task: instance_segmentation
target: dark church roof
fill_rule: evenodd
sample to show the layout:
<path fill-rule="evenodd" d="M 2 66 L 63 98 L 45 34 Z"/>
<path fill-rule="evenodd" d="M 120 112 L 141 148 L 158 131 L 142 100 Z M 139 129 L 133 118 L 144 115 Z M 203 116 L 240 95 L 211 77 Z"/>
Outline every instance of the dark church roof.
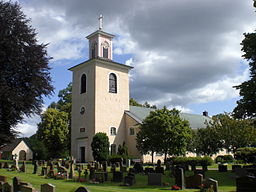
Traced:
<path fill-rule="evenodd" d="M 206 126 L 206 124 L 204 123 L 211 121 L 211 118 L 207 116 L 195 114 L 185 113 L 180 113 L 180 117 L 185 120 L 188 120 L 190 124 L 190 128 L 194 129 L 201 128 L 205 128 Z M 124 112 L 127 114 L 139 123 L 143 123 L 142 122 L 150 113 L 150 111 L 154 111 L 156 109 L 142 107 L 134 106 L 130 106 L 130 110 Z"/>

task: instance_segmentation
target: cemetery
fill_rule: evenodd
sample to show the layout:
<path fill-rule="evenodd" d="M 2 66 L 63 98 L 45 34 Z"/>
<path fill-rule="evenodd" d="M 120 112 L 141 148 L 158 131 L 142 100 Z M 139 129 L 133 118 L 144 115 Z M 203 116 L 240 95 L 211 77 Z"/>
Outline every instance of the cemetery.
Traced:
<path fill-rule="evenodd" d="M 0 161 L 0 191 L 7 192 L 11 191 L 32 192 L 64 192 L 87 191 L 93 192 L 102 191 L 151 191 L 174 190 L 196 192 L 253 192 L 256 188 L 256 166 L 254 165 L 215 164 L 203 166 L 193 166 L 186 164 L 177 164 L 175 163 L 164 166 L 160 160 L 155 165 L 149 164 L 144 164 L 136 163 L 128 167 L 121 163 L 109 164 L 105 162 L 101 166 L 98 162 L 80 163 L 76 163 L 72 160 L 36 161 L 32 162 L 27 160 L 27 162 L 14 160 L 15 161 Z"/>

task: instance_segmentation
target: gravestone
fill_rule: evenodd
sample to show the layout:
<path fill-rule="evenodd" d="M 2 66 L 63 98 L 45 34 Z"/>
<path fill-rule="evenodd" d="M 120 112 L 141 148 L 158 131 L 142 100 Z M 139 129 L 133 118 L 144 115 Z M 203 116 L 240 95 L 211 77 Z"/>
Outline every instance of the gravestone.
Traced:
<path fill-rule="evenodd" d="M 119 171 L 115 171 L 117 172 L 113 172 L 113 182 L 122 182 L 123 180 L 123 173 Z"/>
<path fill-rule="evenodd" d="M 27 186 L 24 185 L 20 186 L 20 192 L 36 192 L 36 189 L 34 187 L 30 186 Z"/>
<path fill-rule="evenodd" d="M 245 177 L 240 177 L 236 179 L 236 186 L 237 192 L 255 192 L 256 190 L 256 178 L 254 177 L 247 176 Z"/>
<path fill-rule="evenodd" d="M 19 192 L 20 190 L 20 179 L 16 177 L 14 177 L 13 180 L 13 192 Z"/>
<path fill-rule="evenodd" d="M 185 182 L 186 188 L 197 188 L 201 186 L 203 181 L 203 175 L 199 174 L 195 175 L 189 177 L 185 177 Z"/>
<path fill-rule="evenodd" d="M 13 189 L 12 185 L 11 185 L 8 183 L 4 183 L 2 188 L 4 189 L 1 191 L 6 192 L 14 192 Z"/>
<path fill-rule="evenodd" d="M 209 188 L 212 186 L 214 191 L 214 192 L 218 192 L 218 181 L 214 180 L 215 179 L 208 178 L 207 180 L 203 181 L 204 187 Z"/>
<path fill-rule="evenodd" d="M 36 159 L 33 163 L 34 166 L 33 170 L 33 174 L 36 174 L 38 169 L 38 161 Z"/>
<path fill-rule="evenodd" d="M 22 166 L 20 167 L 20 171 L 23 172 L 27 171 L 26 170 L 26 165 L 24 160 L 22 163 Z"/>
<path fill-rule="evenodd" d="M 126 177 L 125 175 L 124 181 L 124 185 L 127 186 L 131 186 L 135 184 L 136 183 L 135 178 L 135 174 L 129 173 Z"/>
<path fill-rule="evenodd" d="M 41 176 L 43 176 L 47 175 L 47 167 L 42 167 L 41 172 Z"/>
<path fill-rule="evenodd" d="M 94 167 L 91 167 L 90 169 L 90 173 L 89 178 L 90 180 L 94 179 L 95 170 Z"/>
<path fill-rule="evenodd" d="M 240 165 L 232 165 L 232 172 L 236 172 L 234 171 L 238 168 L 242 168 L 242 166 Z"/>
<path fill-rule="evenodd" d="M 105 172 L 107 172 L 107 162 L 105 160 L 102 164 L 103 170 Z"/>
<path fill-rule="evenodd" d="M 134 168 L 136 173 L 142 173 L 143 171 L 143 167 L 141 163 L 135 162 L 137 163 L 135 163 L 133 168 Z"/>
<path fill-rule="evenodd" d="M 18 170 L 19 172 L 18 160 L 16 156 L 13 162 L 13 168 L 14 170 Z M 15 155 L 16 155 L 16 154 L 15 153 Z"/>
<path fill-rule="evenodd" d="M 185 185 L 184 172 L 183 168 L 176 168 L 175 173 L 175 184 L 181 188 L 182 190 L 185 189 Z"/>
<path fill-rule="evenodd" d="M 51 184 L 42 184 L 41 187 L 41 192 L 55 192 L 55 186 Z"/>
<path fill-rule="evenodd" d="M 196 169 L 194 171 L 194 175 L 199 174 L 203 175 L 204 179 L 205 177 L 205 171 L 204 170 Z"/>
<path fill-rule="evenodd" d="M 104 172 L 95 172 L 94 174 L 94 178 L 96 182 L 103 183 L 105 180 L 105 176 Z"/>
<path fill-rule="evenodd" d="M 243 168 L 237 168 L 236 170 L 235 168 L 235 173 L 237 177 L 245 177 L 249 174 L 248 173 L 247 169 Z"/>
<path fill-rule="evenodd" d="M 144 173 L 145 171 L 145 174 L 151 173 L 155 173 L 154 169 L 151 167 L 146 167 Z"/>
<path fill-rule="evenodd" d="M 88 190 L 84 187 L 79 187 L 78 190 L 77 188 L 75 192 L 89 192 L 89 190 Z"/>
<path fill-rule="evenodd" d="M 9 168 L 8 162 L 4 162 L 3 168 Z"/>
<path fill-rule="evenodd" d="M 7 182 L 7 177 L 5 176 L 0 175 L 0 181 L 5 182 Z"/>
<path fill-rule="evenodd" d="M 162 185 L 162 174 L 160 173 L 148 173 L 148 185 Z"/>
<path fill-rule="evenodd" d="M 219 164 L 218 167 L 218 171 L 221 172 L 227 172 L 227 165 L 225 165 Z"/>
<path fill-rule="evenodd" d="M 95 170 L 98 171 L 99 167 L 99 163 L 97 162 L 95 162 Z"/>

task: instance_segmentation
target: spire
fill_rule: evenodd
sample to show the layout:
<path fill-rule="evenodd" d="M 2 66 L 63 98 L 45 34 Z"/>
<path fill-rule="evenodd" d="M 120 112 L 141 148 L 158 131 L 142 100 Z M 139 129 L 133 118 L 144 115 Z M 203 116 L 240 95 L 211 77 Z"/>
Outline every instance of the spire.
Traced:
<path fill-rule="evenodd" d="M 102 30 L 103 28 L 103 15 L 101 13 L 99 19 L 98 17 L 99 21 L 99 30 Z"/>

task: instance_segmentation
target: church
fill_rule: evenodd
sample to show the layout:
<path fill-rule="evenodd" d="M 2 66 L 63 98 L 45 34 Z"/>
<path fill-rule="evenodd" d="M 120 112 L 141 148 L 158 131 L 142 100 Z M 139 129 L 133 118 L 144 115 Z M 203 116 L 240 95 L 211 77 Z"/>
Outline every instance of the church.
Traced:
<path fill-rule="evenodd" d="M 71 155 L 79 162 L 93 161 L 91 143 L 94 135 L 98 132 L 105 132 L 109 138 L 110 146 L 110 153 L 115 154 L 119 145 L 126 144 L 128 148 L 128 154 L 136 159 L 146 162 L 150 161 L 151 156 L 147 155 L 141 155 L 136 147 L 136 135 L 139 130 L 139 126 L 142 122 L 149 114 L 152 109 L 141 107 L 129 106 L 129 71 L 134 68 L 129 66 L 113 61 L 113 50 L 112 39 L 116 36 L 103 31 L 102 24 L 102 15 L 99 19 L 99 29 L 87 36 L 89 44 L 89 59 L 69 69 L 73 73 L 72 84 L 73 82 L 72 93 L 71 132 Z M 201 128 L 205 127 L 205 121 L 211 120 L 206 113 L 203 115 L 199 115 L 184 113 L 180 113 L 181 118 L 188 120 L 192 129 Z"/>

